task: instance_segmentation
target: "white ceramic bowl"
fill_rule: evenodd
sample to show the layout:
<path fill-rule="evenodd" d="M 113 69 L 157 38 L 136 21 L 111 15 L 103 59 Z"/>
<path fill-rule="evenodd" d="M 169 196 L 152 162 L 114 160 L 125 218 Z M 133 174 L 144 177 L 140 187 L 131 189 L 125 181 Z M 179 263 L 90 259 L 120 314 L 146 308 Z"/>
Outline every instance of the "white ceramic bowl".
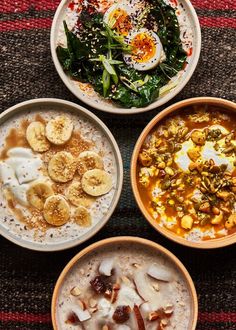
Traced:
<path fill-rule="evenodd" d="M 10 130 L 5 127 L 17 127 L 18 120 L 24 119 L 29 116 L 40 113 L 46 112 L 47 114 L 51 111 L 69 113 L 89 124 L 89 127 L 94 127 L 98 131 L 100 135 L 106 142 L 113 155 L 115 170 L 114 178 L 115 182 L 114 191 L 110 198 L 107 212 L 92 227 L 85 231 L 80 236 L 74 230 L 72 234 L 69 230 L 63 229 L 63 233 L 56 238 L 54 234 L 52 241 L 49 237 L 47 241 L 43 236 L 42 239 L 34 238 L 34 232 L 31 233 L 30 230 L 24 230 L 24 224 L 17 219 L 4 204 L 4 199 L 2 196 L 2 202 L 0 206 L 0 234 L 11 241 L 23 247 L 40 251 L 52 251 L 63 250 L 80 244 L 93 236 L 104 226 L 111 216 L 118 202 L 121 192 L 123 180 L 123 167 L 122 160 L 118 146 L 112 134 L 102 121 L 89 111 L 74 103 L 58 99 L 48 98 L 31 100 L 18 104 L 12 107 L 0 114 L 0 136 L 2 137 Z M 3 139 L 1 142 L 1 150 L 3 147 Z M 61 227 L 53 229 L 54 231 Z M 21 225 L 23 229 L 19 229 Z"/>
<path fill-rule="evenodd" d="M 193 38 L 192 54 L 188 58 L 188 64 L 176 87 L 171 90 L 146 107 L 140 108 L 123 108 L 113 103 L 107 101 L 96 93 L 95 92 L 90 94 L 86 93 L 80 89 L 79 85 L 66 75 L 61 66 L 56 53 L 56 48 L 59 34 L 62 34 L 62 26 L 69 0 L 62 0 L 56 11 L 53 21 L 51 31 L 51 39 L 50 41 L 52 58 L 59 76 L 70 91 L 79 99 L 88 105 L 99 110 L 117 114 L 131 114 L 145 112 L 156 108 L 168 102 L 180 92 L 191 78 L 197 65 L 200 54 L 201 46 L 201 33 L 200 26 L 197 15 L 190 1 L 178 0 L 178 9 L 184 10 L 192 30 Z"/>

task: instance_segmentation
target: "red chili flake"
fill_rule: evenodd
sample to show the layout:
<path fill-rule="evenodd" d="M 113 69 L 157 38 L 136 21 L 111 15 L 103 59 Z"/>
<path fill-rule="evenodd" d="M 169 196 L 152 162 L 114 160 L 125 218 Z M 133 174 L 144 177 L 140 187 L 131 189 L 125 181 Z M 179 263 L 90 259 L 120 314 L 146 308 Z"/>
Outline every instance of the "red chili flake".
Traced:
<path fill-rule="evenodd" d="M 191 56 L 193 52 L 193 48 L 190 48 L 187 52 L 187 56 Z"/>
<path fill-rule="evenodd" d="M 68 7 L 72 12 L 74 9 L 74 7 L 75 5 L 73 1 L 69 3 Z"/>
<path fill-rule="evenodd" d="M 114 313 L 112 318 L 116 323 L 121 324 L 125 322 L 130 318 L 130 314 L 131 310 L 130 306 L 126 306 L 122 305 L 123 306 L 117 306 L 117 307 Z"/>
<path fill-rule="evenodd" d="M 170 1 L 173 5 L 177 7 L 178 3 L 177 0 L 170 0 Z"/>

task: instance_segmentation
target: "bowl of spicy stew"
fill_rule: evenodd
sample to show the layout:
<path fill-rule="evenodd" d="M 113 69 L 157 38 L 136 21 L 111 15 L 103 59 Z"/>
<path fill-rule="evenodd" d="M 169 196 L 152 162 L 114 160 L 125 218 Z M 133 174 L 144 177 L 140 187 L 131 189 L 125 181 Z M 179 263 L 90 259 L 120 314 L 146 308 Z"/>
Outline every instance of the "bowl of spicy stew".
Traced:
<path fill-rule="evenodd" d="M 236 108 L 236 104 L 226 100 L 208 97 L 200 97 L 185 100 L 172 105 L 161 112 L 145 127 L 135 146 L 131 163 L 131 180 L 133 192 L 137 203 L 144 216 L 156 230 L 171 240 L 184 245 L 197 248 L 216 248 L 236 243 Z"/>

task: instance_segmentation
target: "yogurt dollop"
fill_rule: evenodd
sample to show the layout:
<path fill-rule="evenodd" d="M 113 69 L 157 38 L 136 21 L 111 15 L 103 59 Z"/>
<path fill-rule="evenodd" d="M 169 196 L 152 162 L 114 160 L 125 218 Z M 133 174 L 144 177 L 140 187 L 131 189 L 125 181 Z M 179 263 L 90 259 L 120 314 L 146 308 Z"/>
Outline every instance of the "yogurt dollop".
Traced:
<path fill-rule="evenodd" d="M 28 204 L 26 193 L 29 187 L 29 183 L 38 179 L 42 176 L 41 172 L 42 164 L 42 160 L 31 151 L 31 149 L 22 147 L 17 147 L 9 150 L 7 153 L 8 158 L 0 163 L 0 178 L 3 184 L 3 187 L 10 190 L 14 197 L 21 203 L 25 205 L 29 205 Z"/>

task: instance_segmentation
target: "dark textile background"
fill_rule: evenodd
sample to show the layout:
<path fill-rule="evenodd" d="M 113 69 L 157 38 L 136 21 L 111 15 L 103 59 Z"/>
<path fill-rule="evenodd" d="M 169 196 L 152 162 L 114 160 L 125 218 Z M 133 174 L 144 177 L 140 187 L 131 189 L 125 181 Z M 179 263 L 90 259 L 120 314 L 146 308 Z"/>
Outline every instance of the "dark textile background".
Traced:
<path fill-rule="evenodd" d="M 29 251 L 15 245 L 0 236 L 0 329 L 6 330 L 21 329 L 27 330 L 52 329 L 50 318 L 50 303 L 54 285 L 59 274 L 68 261 L 85 246 L 100 239 L 116 235 L 129 235 L 145 237 L 161 244 L 169 249 L 182 261 L 189 271 L 195 283 L 199 299 L 199 315 L 198 330 L 236 330 L 236 267 L 235 246 L 211 251 L 199 251 L 183 247 L 169 241 L 153 230 L 142 216 L 136 205 L 131 192 L 129 174 L 130 158 L 136 140 L 144 127 L 161 109 L 130 117 L 109 115 L 93 110 L 109 127 L 117 140 L 122 153 L 124 164 L 124 183 L 122 195 L 117 208 L 109 222 L 95 237 L 85 244 L 63 252 L 45 254 Z M 51 22 L 59 0 L 26 0 L 20 1 L 0 0 L 0 64 L 1 84 L 0 95 L 2 111 L 15 104 L 29 99 L 43 97 L 54 97 L 73 101 L 81 104 L 66 88 L 60 80 L 55 70 L 50 56 L 49 39 Z M 202 53 L 197 69 L 192 78 L 185 88 L 170 104 L 182 99 L 197 96 L 216 96 L 236 101 L 235 89 L 236 37 L 236 0 L 194 0 L 193 3 L 199 16 L 202 29 Z"/>

